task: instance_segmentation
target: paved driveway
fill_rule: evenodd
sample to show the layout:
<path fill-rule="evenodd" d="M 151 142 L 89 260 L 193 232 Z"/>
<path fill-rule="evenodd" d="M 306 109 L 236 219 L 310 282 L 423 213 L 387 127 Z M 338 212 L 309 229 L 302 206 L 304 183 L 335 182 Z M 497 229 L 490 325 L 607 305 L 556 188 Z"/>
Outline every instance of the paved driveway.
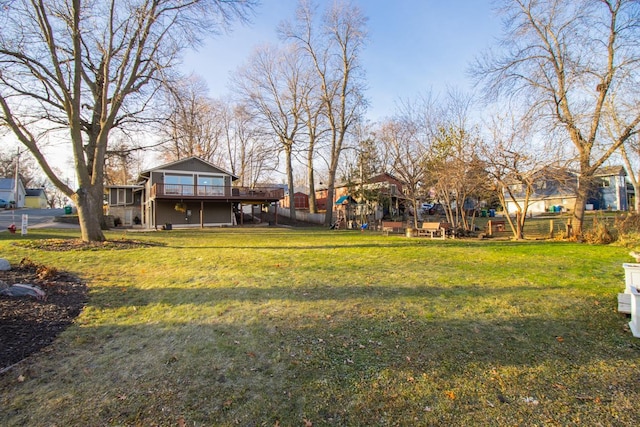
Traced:
<path fill-rule="evenodd" d="M 28 216 L 28 228 L 35 227 L 33 228 L 47 226 L 56 227 L 58 223 L 54 223 L 53 221 L 56 216 L 60 216 L 64 214 L 64 209 L 36 209 L 24 208 L 26 209 L 8 210 L 0 210 L 0 232 L 7 231 L 10 224 L 14 224 L 19 231 L 22 225 L 22 215 L 25 214 Z"/>

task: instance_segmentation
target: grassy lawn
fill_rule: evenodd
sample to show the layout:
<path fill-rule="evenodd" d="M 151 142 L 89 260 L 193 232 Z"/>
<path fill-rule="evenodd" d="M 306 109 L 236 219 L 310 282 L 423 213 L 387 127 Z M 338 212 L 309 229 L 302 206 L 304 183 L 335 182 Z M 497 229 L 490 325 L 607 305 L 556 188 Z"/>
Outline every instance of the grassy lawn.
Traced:
<path fill-rule="evenodd" d="M 195 426 L 454 425 L 607 425 L 637 425 L 640 421 L 640 342 L 625 328 L 629 319 L 617 313 L 617 293 L 625 289 L 622 263 L 632 261 L 623 247 L 554 242 L 525 242 L 412 239 L 370 233 L 279 229 L 219 229 L 107 235 L 112 239 L 124 237 L 158 245 L 135 249 L 52 252 L 13 245 L 17 240 L 77 237 L 77 232 L 65 230 L 34 230 L 24 237 L 0 233 L 0 254 L 16 264 L 24 257 L 80 275 L 90 286 L 90 301 L 78 319 L 53 345 L 0 377 L 0 425 L 60 426 L 139 425 Z"/>

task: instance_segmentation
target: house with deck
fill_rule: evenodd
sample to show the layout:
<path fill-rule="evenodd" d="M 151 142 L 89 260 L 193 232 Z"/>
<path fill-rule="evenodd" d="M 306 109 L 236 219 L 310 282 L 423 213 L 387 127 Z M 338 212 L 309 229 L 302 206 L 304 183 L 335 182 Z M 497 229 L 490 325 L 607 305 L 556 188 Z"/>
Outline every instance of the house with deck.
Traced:
<path fill-rule="evenodd" d="M 139 189 L 132 189 L 134 200 L 136 191 L 140 191 L 140 213 L 141 225 L 146 228 L 200 227 L 211 226 L 231 226 L 242 222 L 242 205 L 262 205 L 275 203 L 284 197 L 284 189 L 274 186 L 260 186 L 242 187 L 233 185 L 238 177 L 211 163 L 197 157 L 190 157 L 140 172 Z"/>

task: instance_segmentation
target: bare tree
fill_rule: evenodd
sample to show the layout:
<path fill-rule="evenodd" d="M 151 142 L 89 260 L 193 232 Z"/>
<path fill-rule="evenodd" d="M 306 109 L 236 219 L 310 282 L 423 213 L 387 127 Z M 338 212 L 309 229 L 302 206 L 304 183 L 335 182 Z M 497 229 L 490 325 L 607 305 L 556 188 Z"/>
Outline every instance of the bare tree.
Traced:
<path fill-rule="evenodd" d="M 506 0 L 502 12 L 507 16 L 502 55 L 485 55 L 477 61 L 474 72 L 488 94 L 498 97 L 504 95 L 521 99 L 521 105 L 528 105 L 528 113 L 532 119 L 562 129 L 575 150 L 575 160 L 579 168 L 579 182 L 573 215 L 575 232 L 581 235 L 585 209 L 596 170 L 631 137 L 637 133 L 640 123 L 640 93 L 638 89 L 640 74 L 640 20 L 640 4 L 635 0 L 585 0 L 570 2 L 559 0 Z M 620 120 L 620 131 L 611 136 L 603 132 L 603 124 L 615 117 Z"/>
<path fill-rule="evenodd" d="M 202 36 L 225 27 L 234 19 L 245 19 L 254 6 L 254 0 L 208 0 L 184 2 L 177 0 L 133 0 L 125 2 L 91 2 L 80 0 L 39 1 L 35 0 L 15 0 L 10 7 L 3 8 L 0 23 L 2 34 L 0 38 L 0 124 L 7 126 L 30 151 L 52 183 L 76 204 L 80 222 L 82 239 L 86 241 L 100 241 L 105 239 L 101 229 L 105 157 L 109 147 L 109 136 L 112 129 L 125 126 L 147 109 L 162 79 L 167 79 L 182 50 L 198 43 Z M 73 154 L 78 189 L 72 188 L 56 173 L 42 146 L 50 139 L 67 139 Z"/>
<path fill-rule="evenodd" d="M 430 152 L 431 139 L 429 134 L 421 133 L 421 126 L 409 116 L 401 116 L 394 119 L 390 119 L 383 123 L 378 136 L 390 158 L 392 173 L 403 181 L 403 188 L 405 195 L 412 203 L 414 214 L 414 228 L 418 228 L 418 202 L 423 194 L 423 185 L 427 169 Z"/>
<path fill-rule="evenodd" d="M 220 163 L 222 156 L 222 145 L 225 130 L 224 125 L 225 106 L 223 102 L 211 99 L 207 96 L 208 90 L 206 83 L 202 78 L 193 75 L 185 78 L 167 88 L 167 105 L 170 110 L 162 127 L 167 142 L 161 146 L 163 157 L 168 161 L 173 161 L 189 157 L 195 156 L 216 164 Z"/>
<path fill-rule="evenodd" d="M 467 232 L 472 230 L 478 203 L 486 195 L 487 179 L 482 160 L 479 155 L 481 140 L 477 128 L 471 124 L 470 113 L 473 102 L 472 96 L 450 87 L 444 97 L 430 102 L 438 105 L 425 111 L 425 124 L 430 124 L 433 142 L 429 162 L 429 173 L 424 183 L 436 191 L 436 196 L 443 204 L 448 220 L 458 231 Z M 468 213 L 472 214 L 470 219 Z"/>
<path fill-rule="evenodd" d="M 317 213 L 317 207 L 315 191 L 315 164 L 318 145 L 322 140 L 323 136 L 327 130 L 324 112 L 325 105 L 322 101 L 322 95 L 319 91 L 317 85 L 310 83 L 308 88 L 305 92 L 302 101 L 302 114 L 305 127 L 305 132 L 307 139 L 306 157 L 307 173 L 307 177 L 306 181 L 309 189 L 309 211 L 312 213 Z M 306 72 L 312 72 L 311 69 Z"/>
<path fill-rule="evenodd" d="M 446 122 L 438 127 L 433 137 L 434 141 L 431 150 L 431 154 L 428 164 L 429 172 L 425 179 L 425 183 L 435 189 L 437 198 L 441 200 L 448 220 L 456 230 L 466 232 L 472 230 L 477 204 L 486 193 L 487 181 L 484 164 L 479 155 L 480 138 L 474 130 L 467 129 L 453 122 Z M 469 211 L 473 212 L 470 219 L 468 215 Z"/>
<path fill-rule="evenodd" d="M 531 126 L 526 120 L 518 119 L 513 114 L 504 116 L 495 116 L 488 127 L 489 133 L 488 140 L 482 144 L 481 151 L 487 173 L 505 213 L 505 217 L 513 233 L 514 239 L 519 240 L 525 238 L 523 233 L 531 198 L 535 190 L 534 186 L 535 181 L 546 162 L 547 158 L 535 150 L 530 130 Z M 515 220 L 511 216 L 509 205 L 513 206 L 512 211 L 515 211 Z"/>
<path fill-rule="evenodd" d="M 139 174 L 142 170 L 142 150 L 140 145 L 121 135 L 116 136 L 112 134 L 112 142 L 105 156 L 104 183 L 108 185 L 127 184 L 135 182 Z"/>
<path fill-rule="evenodd" d="M 280 29 L 283 36 L 292 41 L 303 50 L 312 62 L 318 81 L 318 85 L 328 126 L 328 148 L 327 211 L 325 217 L 325 225 L 330 226 L 333 218 L 332 203 L 334 196 L 336 175 L 345 141 L 351 128 L 359 119 L 365 104 L 363 96 L 363 75 L 360 69 L 360 55 L 366 40 L 366 18 L 358 7 L 346 1 L 337 1 L 325 11 L 320 21 L 316 21 L 316 7 L 310 0 L 301 0 L 297 9 L 295 23 L 284 23 Z"/>
<path fill-rule="evenodd" d="M 16 166 L 18 167 L 18 172 L 25 187 L 37 186 L 38 177 L 42 173 L 31 155 L 27 152 L 26 153 L 18 147 L 12 147 L 0 153 L 0 178 L 15 178 Z M 19 165 L 15 165 L 17 161 Z"/>
<path fill-rule="evenodd" d="M 261 129 L 258 118 L 250 112 L 248 106 L 242 103 L 234 104 L 230 102 L 225 102 L 226 107 L 224 111 L 223 119 L 225 131 L 224 136 L 228 162 L 230 170 L 233 174 L 239 177 L 238 184 L 242 186 L 254 186 L 263 178 L 264 174 L 274 169 L 277 162 L 277 152 L 270 140 Z"/>
<path fill-rule="evenodd" d="M 303 126 L 302 109 L 302 103 L 308 84 L 300 58 L 296 50 L 290 46 L 280 49 L 266 46 L 257 50 L 250 59 L 247 66 L 239 70 L 236 76 L 235 85 L 244 98 L 247 106 L 264 124 L 272 130 L 284 154 L 289 194 L 292 198 L 294 192 L 294 180 L 292 159 L 297 136 Z M 295 204 L 290 202 L 290 219 L 295 220 Z"/>

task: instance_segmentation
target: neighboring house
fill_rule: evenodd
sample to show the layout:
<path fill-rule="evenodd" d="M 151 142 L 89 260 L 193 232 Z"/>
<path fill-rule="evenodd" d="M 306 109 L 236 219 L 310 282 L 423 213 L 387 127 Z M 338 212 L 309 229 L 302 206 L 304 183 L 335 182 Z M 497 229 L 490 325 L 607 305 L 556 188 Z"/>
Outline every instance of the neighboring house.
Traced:
<path fill-rule="evenodd" d="M 626 180 L 627 175 L 623 166 L 611 166 L 599 169 L 595 175 L 598 183 L 598 189 L 592 197 L 588 201 L 594 210 L 616 210 L 625 211 L 629 210 L 629 201 L 632 195 Z"/>
<path fill-rule="evenodd" d="M 105 187 L 107 194 L 107 214 L 113 216 L 116 223 L 126 226 L 138 225 L 142 225 L 142 198 L 144 186 L 140 185 L 111 185 Z"/>
<path fill-rule="evenodd" d="M 237 224 L 236 214 L 242 211 L 242 205 L 258 205 L 275 203 L 284 196 L 284 189 L 272 186 L 235 187 L 231 184 L 238 178 L 232 174 L 208 162 L 196 157 L 191 157 L 144 171 L 140 175 L 142 188 L 141 201 L 141 222 L 147 228 L 170 227 L 205 226 L 228 226 Z"/>
<path fill-rule="evenodd" d="M 5 200 L 9 202 L 13 202 L 17 208 L 21 208 L 25 206 L 25 201 L 26 191 L 23 183 L 21 179 L 18 179 L 18 184 L 17 201 L 16 196 L 15 185 L 16 181 L 15 178 L 0 178 L 0 198 Z"/>
<path fill-rule="evenodd" d="M 404 203 L 406 198 L 403 192 L 403 182 L 389 173 L 382 173 L 368 179 L 364 183 L 357 182 L 337 184 L 334 190 L 334 199 L 332 205 L 335 212 L 342 203 L 337 203 L 341 200 L 344 201 L 346 196 L 352 196 L 361 203 L 364 210 L 354 209 L 354 215 L 362 216 L 365 215 L 369 216 L 374 215 L 371 219 L 379 220 L 386 216 L 398 216 L 404 209 Z M 326 210 L 327 204 L 328 190 L 325 188 L 321 188 L 316 191 L 316 198 L 318 210 Z M 359 195 L 365 194 L 366 203 L 362 204 Z M 355 218 L 346 218 L 349 220 Z"/>
<path fill-rule="evenodd" d="M 529 199 L 528 213 L 534 215 L 549 212 L 569 211 L 573 209 L 576 201 L 577 174 L 571 172 L 552 169 L 544 169 L 539 172 L 539 178 L 535 181 L 533 191 Z M 622 166 L 614 166 L 600 168 L 595 174 L 594 178 L 597 184 L 587 202 L 587 210 L 601 210 L 606 209 L 627 211 L 629 207 L 629 200 L 630 196 L 628 186 L 626 182 L 626 172 Z M 516 196 L 516 201 L 521 207 L 524 203 L 524 186 L 520 184 L 514 184 L 510 187 Z M 507 209 L 510 214 L 515 214 L 517 207 L 515 203 L 507 198 Z"/>
<path fill-rule="evenodd" d="M 48 209 L 48 201 L 46 193 L 44 188 L 35 188 L 31 189 L 25 189 L 25 207 L 37 209 Z"/>

